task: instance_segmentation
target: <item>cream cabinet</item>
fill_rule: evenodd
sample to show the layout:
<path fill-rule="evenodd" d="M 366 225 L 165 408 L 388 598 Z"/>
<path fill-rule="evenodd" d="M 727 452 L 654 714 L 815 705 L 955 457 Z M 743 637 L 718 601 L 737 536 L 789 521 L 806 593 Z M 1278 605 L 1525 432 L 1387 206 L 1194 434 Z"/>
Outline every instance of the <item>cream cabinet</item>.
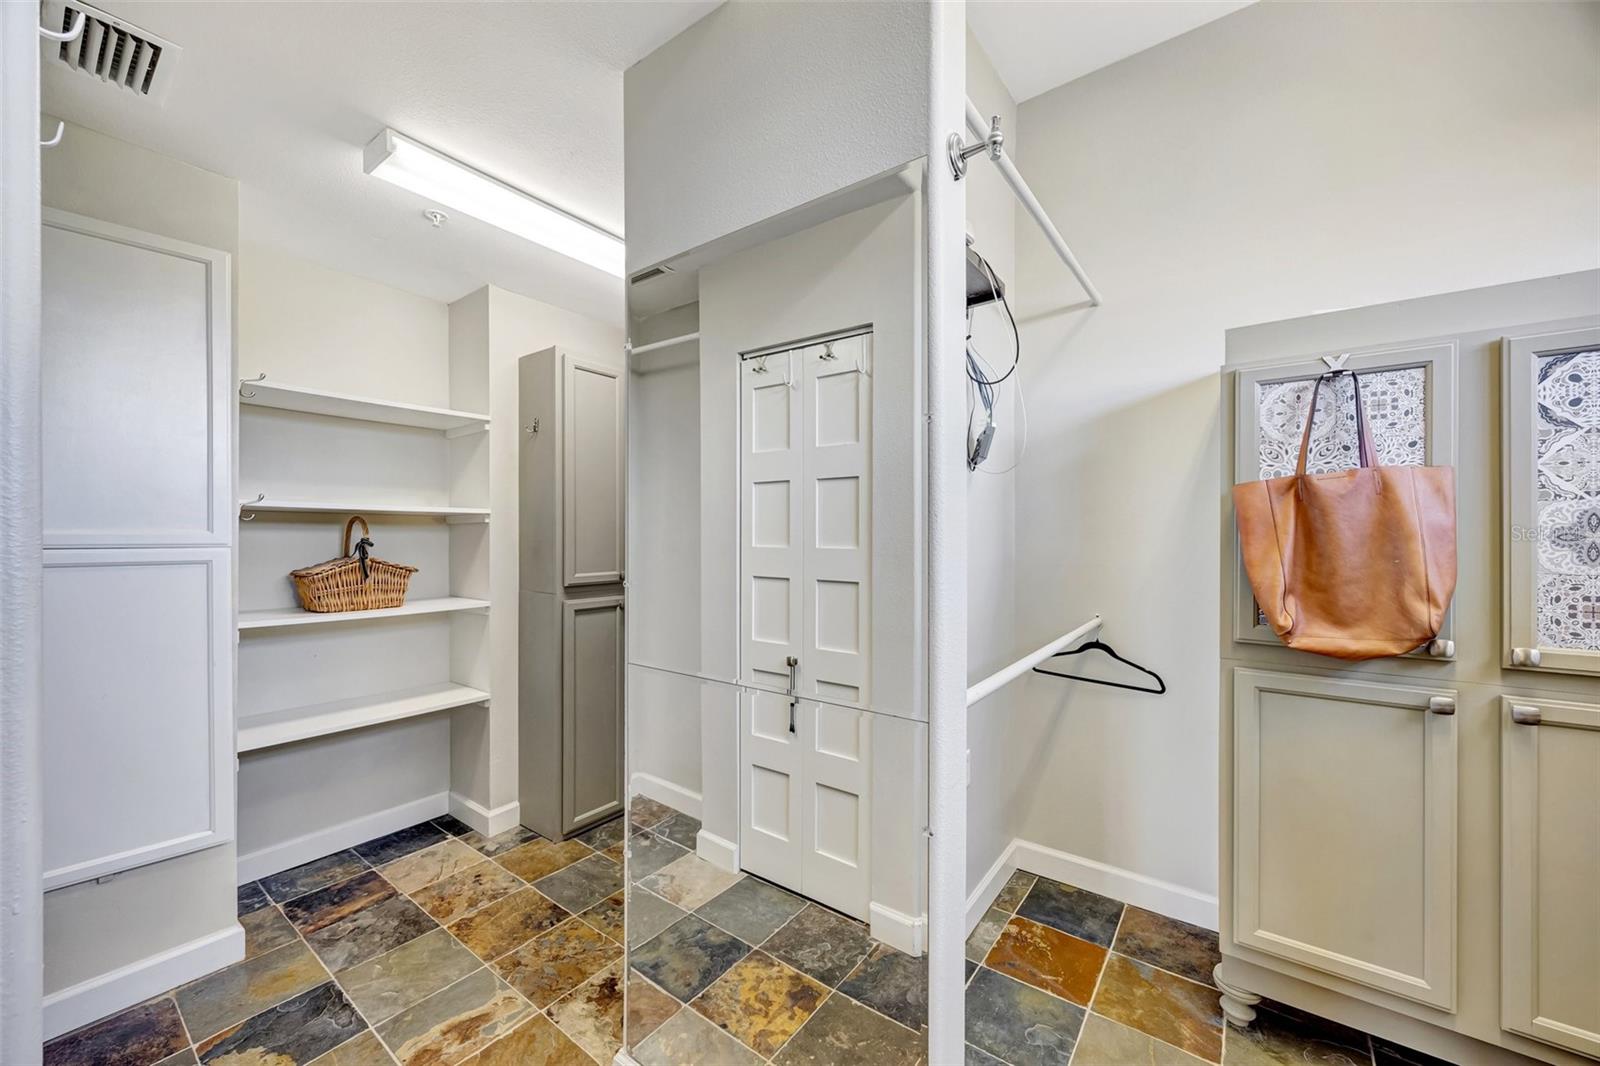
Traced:
<path fill-rule="evenodd" d="M 1233 933 L 1238 944 L 1448 1011 L 1454 1006 L 1457 791 L 1456 690 L 1239 669 L 1234 671 L 1233 799 L 1236 828 L 1233 873 Z"/>
<path fill-rule="evenodd" d="M 1506 695 L 1501 701 L 1502 812 L 1501 979 L 1503 1025 L 1505 1029 L 1600 1058 L 1600 844 L 1600 706 Z"/>

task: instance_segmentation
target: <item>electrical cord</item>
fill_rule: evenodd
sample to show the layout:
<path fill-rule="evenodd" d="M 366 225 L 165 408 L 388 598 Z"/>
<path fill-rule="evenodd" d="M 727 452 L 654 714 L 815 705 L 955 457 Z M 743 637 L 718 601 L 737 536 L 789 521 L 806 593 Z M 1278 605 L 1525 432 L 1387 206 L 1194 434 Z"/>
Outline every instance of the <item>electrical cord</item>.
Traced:
<path fill-rule="evenodd" d="M 1012 363 L 1005 373 L 998 376 L 973 343 L 973 307 L 967 309 L 968 327 L 966 340 L 965 367 L 968 378 L 968 471 L 980 471 L 988 457 L 996 429 L 994 410 L 999 387 L 1015 375 L 1022 430 L 1018 448 L 1012 465 L 1003 471 L 984 471 L 993 474 L 1004 474 L 1015 470 L 1026 448 L 1027 434 L 1026 410 L 1021 391 L 1020 358 L 1020 333 L 1012 310 L 991 266 L 981 254 L 971 248 L 990 284 L 992 293 L 998 298 L 1006 312 L 1013 336 L 1014 349 Z M 986 423 L 981 431 L 974 435 L 975 417 L 979 403 L 985 411 Z"/>

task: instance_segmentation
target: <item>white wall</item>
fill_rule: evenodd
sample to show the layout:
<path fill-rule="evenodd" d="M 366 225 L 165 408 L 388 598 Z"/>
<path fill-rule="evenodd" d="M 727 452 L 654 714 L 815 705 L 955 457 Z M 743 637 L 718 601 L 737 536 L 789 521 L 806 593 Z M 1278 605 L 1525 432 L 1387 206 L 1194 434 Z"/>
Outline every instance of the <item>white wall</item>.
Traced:
<path fill-rule="evenodd" d="M 1061 313 L 1081 296 L 1025 217 L 1017 221 L 1030 439 L 1017 492 L 1019 649 L 1036 645 L 1096 610 L 1106 615 L 1104 639 L 1165 675 L 1171 692 L 1158 698 L 1032 676 L 1009 734 L 1006 770 L 972 786 L 1011 793 L 1017 833 L 1032 841 L 1208 894 L 1217 886 L 1218 370 L 1228 327 L 1590 268 L 1600 262 L 1600 6 L 1589 4 L 1259 4 L 1022 104 L 1016 150 L 1020 167 L 1105 295 L 1102 309 Z M 1495 432 L 1479 421 L 1464 432 Z"/>
<path fill-rule="evenodd" d="M 626 208 L 629 270 L 654 264 L 897 167 L 925 154 L 928 60 L 929 10 L 925 4 L 900 2 L 839 5 L 780 0 L 772 3 L 727 2 L 628 70 L 625 77 Z"/>

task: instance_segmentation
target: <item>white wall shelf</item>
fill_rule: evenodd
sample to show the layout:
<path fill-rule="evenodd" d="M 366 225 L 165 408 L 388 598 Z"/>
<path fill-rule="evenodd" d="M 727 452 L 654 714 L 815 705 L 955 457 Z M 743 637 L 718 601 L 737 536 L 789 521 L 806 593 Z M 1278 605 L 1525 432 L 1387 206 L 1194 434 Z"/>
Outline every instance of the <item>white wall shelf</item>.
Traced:
<path fill-rule="evenodd" d="M 444 597 L 410 601 L 399 607 L 356 611 L 319 613 L 306 611 L 298 607 L 277 608 L 241 611 L 238 616 L 238 627 L 241 631 L 348 622 L 485 609 L 491 605 L 487 600 L 462 597 Z"/>
<path fill-rule="evenodd" d="M 487 430 L 490 416 L 471 412 L 380 400 L 296 386 L 246 379 L 239 384 L 241 404 L 447 432 L 453 435 Z"/>
<path fill-rule="evenodd" d="M 452 521 L 488 521 L 490 512 L 488 508 L 420 505 L 377 501 L 339 501 L 265 497 L 239 501 L 240 512 L 270 512 L 374 514 L 431 517 L 442 517 Z"/>
<path fill-rule="evenodd" d="M 240 718 L 237 732 L 237 751 L 242 753 L 330 735 L 487 701 L 490 695 L 487 691 L 463 685 L 448 683 L 392 692 L 374 696 L 298 707 Z"/>

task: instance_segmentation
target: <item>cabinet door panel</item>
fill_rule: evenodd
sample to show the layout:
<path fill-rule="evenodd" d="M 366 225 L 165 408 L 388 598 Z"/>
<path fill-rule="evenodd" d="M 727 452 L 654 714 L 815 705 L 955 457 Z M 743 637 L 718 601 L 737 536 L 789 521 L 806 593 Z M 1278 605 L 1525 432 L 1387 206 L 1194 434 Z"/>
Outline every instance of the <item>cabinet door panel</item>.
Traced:
<path fill-rule="evenodd" d="M 569 601 L 565 604 L 563 646 L 563 734 L 564 828 L 568 831 L 620 810 L 623 802 L 623 601 L 621 596 Z"/>
<path fill-rule="evenodd" d="M 1502 1025 L 1507 1029 L 1590 1056 L 1600 1056 L 1600 873 L 1600 705 L 1585 705 L 1502 696 Z"/>
<path fill-rule="evenodd" d="M 1455 691 L 1237 669 L 1235 673 L 1235 746 L 1234 939 L 1239 944 L 1443 1009 L 1453 1009 L 1455 996 L 1456 800 Z"/>
<path fill-rule="evenodd" d="M 567 357 L 564 369 L 563 453 L 564 579 L 567 586 L 621 582 L 623 574 L 624 490 L 623 386 L 621 370 Z"/>

